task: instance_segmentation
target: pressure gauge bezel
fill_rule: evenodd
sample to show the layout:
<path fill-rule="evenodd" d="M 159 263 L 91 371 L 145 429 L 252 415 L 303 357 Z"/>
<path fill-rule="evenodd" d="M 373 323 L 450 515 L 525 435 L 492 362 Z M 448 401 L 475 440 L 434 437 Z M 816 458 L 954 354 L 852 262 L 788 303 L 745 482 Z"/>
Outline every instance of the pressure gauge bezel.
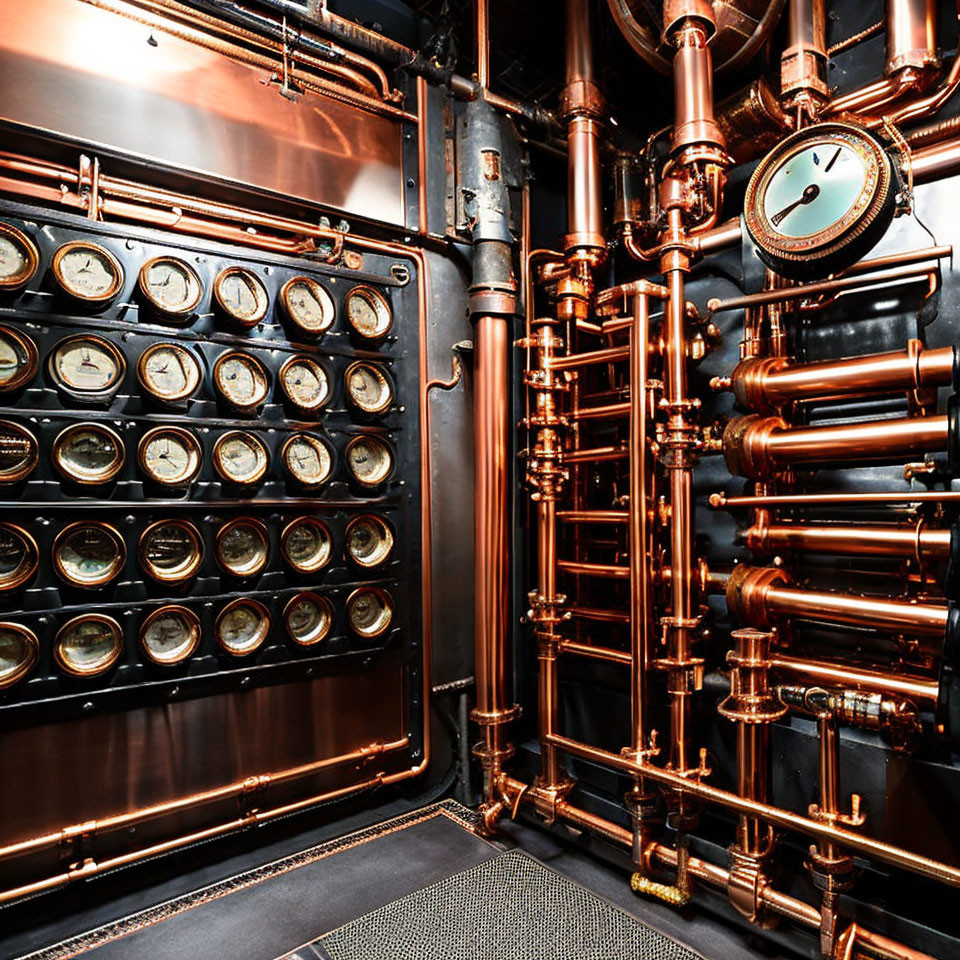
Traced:
<path fill-rule="evenodd" d="M 373 569 L 381 566 L 388 561 L 395 545 L 395 538 L 391 526 L 381 517 L 374 514 L 362 514 L 350 520 L 344 531 L 344 549 L 347 556 L 355 565 L 364 569 Z M 377 548 L 370 559 L 362 559 L 350 548 L 351 533 L 360 525 L 365 523 L 375 527 L 377 538 Z"/>
<path fill-rule="evenodd" d="M 347 622 L 352 632 L 363 639 L 371 640 L 382 636 L 391 626 L 395 612 L 395 606 L 392 596 L 385 590 L 379 587 L 371 586 L 364 586 L 356 589 L 348 597 L 345 606 Z M 355 604 L 363 595 L 369 593 L 376 597 L 381 606 L 383 611 L 371 627 L 359 628 L 355 622 L 353 611 Z"/>
<path fill-rule="evenodd" d="M 224 572 L 239 579 L 248 579 L 261 573 L 268 563 L 270 550 L 269 532 L 265 524 L 256 518 L 248 517 L 237 517 L 223 524 L 217 531 L 215 536 L 214 551 L 217 563 Z M 231 532 L 244 527 L 252 532 L 257 540 L 257 552 L 255 558 L 245 566 L 233 565 L 223 556 L 224 542 Z"/>
<path fill-rule="evenodd" d="M 0 234 L 6 235 L 14 245 L 19 246 L 26 262 L 24 268 L 17 273 L 9 277 L 0 277 L 0 292 L 8 293 L 16 291 L 26 286 L 36 273 L 40 262 L 40 254 L 37 245 L 25 232 L 7 223 L 0 223 Z"/>
<path fill-rule="evenodd" d="M 183 489 L 193 484 L 200 475 L 203 459 L 202 448 L 199 441 L 191 431 L 177 426 L 161 425 L 147 431 L 140 440 L 138 447 L 138 464 L 145 477 L 152 483 L 168 488 Z M 174 478 L 165 478 L 158 475 L 150 466 L 147 459 L 147 453 L 149 444 L 165 435 L 169 435 L 186 448 L 189 458 L 187 471 Z"/>
<path fill-rule="evenodd" d="M 285 316 L 299 331 L 309 336 L 318 338 L 328 332 L 332 327 L 336 318 L 336 306 L 332 296 L 325 286 L 313 277 L 303 276 L 295 276 L 284 283 L 279 295 Z M 294 286 L 300 282 L 311 288 L 315 298 L 320 304 L 326 320 L 322 327 L 315 328 L 305 326 L 299 321 L 290 305 L 289 296 Z"/>
<path fill-rule="evenodd" d="M 396 458 L 392 445 L 385 439 L 375 434 L 367 433 L 361 433 L 351 438 L 344 451 L 344 458 L 348 472 L 352 480 L 364 488 L 373 489 L 381 487 L 388 482 L 395 470 Z M 374 479 L 360 477 L 355 471 L 351 462 L 351 453 L 359 444 L 365 442 L 382 447 L 388 458 L 386 469 L 380 470 Z"/>
<path fill-rule="evenodd" d="M 239 266 L 230 266 L 222 270 L 218 275 L 215 281 L 213 290 L 215 303 L 218 309 L 234 324 L 245 329 L 249 329 L 254 327 L 265 319 L 268 313 L 270 305 L 270 298 L 266 287 L 256 274 L 250 268 Z M 231 276 L 242 275 L 255 290 L 255 296 L 258 306 L 257 312 L 252 317 L 241 317 L 235 312 L 235 308 L 228 304 L 223 295 L 222 288 L 223 283 Z"/>
<path fill-rule="evenodd" d="M 16 373 L 8 380 L 0 383 L 0 394 L 15 392 L 31 381 L 36 375 L 39 369 L 39 353 L 35 343 L 31 337 L 7 325 L 0 325 L 0 338 L 5 338 L 12 342 L 14 348 L 14 352 L 18 357 L 18 365 Z"/>
<path fill-rule="evenodd" d="M 896 204 L 895 174 L 891 158 L 880 142 L 864 129 L 847 123 L 825 122 L 806 127 L 784 138 L 758 164 L 747 186 L 744 202 L 744 222 L 762 261 L 781 276 L 801 280 L 825 276 L 850 266 L 868 252 L 880 238 L 892 220 Z M 859 193 L 845 213 L 827 227 L 812 234 L 789 236 L 777 229 L 765 209 L 766 195 L 774 176 L 792 159 L 816 143 L 823 143 L 826 149 L 846 147 L 860 159 L 864 172 Z"/>
<path fill-rule="evenodd" d="M 161 341 L 149 345 L 141 354 L 137 362 L 137 375 L 139 383 L 148 395 L 163 403 L 172 404 L 187 400 L 197 392 L 203 383 L 203 368 L 200 361 L 192 351 L 180 344 L 170 341 Z M 195 381 L 192 386 L 188 383 L 183 390 L 165 392 L 149 381 L 148 364 L 152 356 L 163 349 L 169 350 L 186 360 L 186 365 L 191 366 Z"/>
<path fill-rule="evenodd" d="M 171 255 L 162 255 L 152 258 L 143 263 L 138 274 L 138 289 L 149 311 L 160 319 L 164 319 L 179 323 L 185 322 L 196 310 L 203 298 L 204 290 L 202 282 L 196 270 L 182 258 Z M 165 263 L 174 266 L 188 276 L 187 291 L 192 293 L 192 297 L 176 308 L 171 308 L 151 292 L 148 278 L 151 271 L 157 266 Z"/>
<path fill-rule="evenodd" d="M 180 604 L 168 604 L 152 611 L 141 624 L 138 636 L 139 644 L 143 655 L 154 664 L 161 666 L 175 666 L 184 662 L 194 655 L 199 645 L 202 633 L 200 620 L 194 611 Z M 184 620 L 189 631 L 187 645 L 179 648 L 174 656 L 159 656 L 148 644 L 146 637 L 150 627 L 160 619 L 171 615 L 180 617 Z"/>
<path fill-rule="evenodd" d="M 230 350 L 220 355 L 215 362 L 212 373 L 213 384 L 218 395 L 230 406 L 236 410 L 245 413 L 253 412 L 265 402 L 270 390 L 270 374 L 265 364 L 258 358 L 249 353 L 238 350 Z M 220 374 L 224 364 L 231 360 L 239 360 L 249 366 L 253 371 L 252 376 L 258 387 L 255 399 L 242 401 L 232 398 L 220 382 Z"/>
<path fill-rule="evenodd" d="M 5 689 L 15 684 L 25 677 L 37 662 L 39 655 L 39 641 L 35 633 L 27 627 L 17 623 L 6 621 L 0 621 L 0 638 L 4 632 L 10 632 L 19 637 L 25 647 L 25 657 L 14 667 L 4 673 L 0 673 L 0 689 Z"/>
<path fill-rule="evenodd" d="M 378 341 L 383 339 L 392 329 L 394 318 L 392 309 L 388 300 L 382 292 L 368 284 L 357 284 L 346 293 L 344 300 L 344 311 L 351 329 L 356 335 L 367 341 Z M 350 305 L 353 297 L 361 297 L 377 316 L 377 330 L 372 333 L 367 333 L 357 326 L 351 314 Z"/>
<path fill-rule="evenodd" d="M 126 547 L 122 536 L 114 526 L 102 521 L 81 520 L 71 523 L 58 532 L 54 539 L 51 551 L 55 571 L 62 581 L 74 587 L 85 589 L 98 589 L 113 581 L 122 574 L 126 560 Z M 68 573 L 61 552 L 68 540 L 83 528 L 95 529 L 105 534 L 112 543 L 114 548 L 113 560 L 108 570 L 95 579 L 81 580 Z"/>
<path fill-rule="evenodd" d="M 329 527 L 321 520 L 312 516 L 302 516 L 296 518 L 287 524 L 280 533 L 280 548 L 283 559 L 293 570 L 300 574 L 311 574 L 316 573 L 328 566 L 333 556 L 333 538 Z M 308 562 L 298 561 L 291 556 L 289 546 L 289 538 L 302 526 L 308 526 L 320 531 L 321 547 Z"/>
<path fill-rule="evenodd" d="M 113 667 L 119 659 L 123 651 L 123 631 L 119 624 L 113 617 L 98 613 L 87 613 L 71 618 L 58 630 L 54 643 L 54 658 L 58 666 L 65 672 L 76 677 L 89 677 L 101 675 Z M 113 645 L 109 653 L 91 665 L 82 667 L 73 663 L 64 655 L 63 644 L 71 630 L 91 621 L 106 626 L 113 641 Z"/>
<path fill-rule="evenodd" d="M 123 384 L 127 368 L 124 355 L 111 341 L 93 334 L 82 333 L 65 337 L 55 344 L 47 359 L 47 366 L 50 377 L 58 390 L 75 401 L 81 403 L 104 403 L 113 398 Z M 62 379 L 58 369 L 58 359 L 66 349 L 79 342 L 88 342 L 99 350 L 109 355 L 117 369 L 116 375 L 106 386 L 93 390 L 88 390 L 69 384 Z"/>
<path fill-rule="evenodd" d="M 251 487 L 259 484 L 267 472 L 270 464 L 270 451 L 260 438 L 248 431 L 240 430 L 233 430 L 221 435 L 217 440 L 213 449 L 213 464 L 217 473 L 223 481 L 229 484 L 241 487 Z M 223 465 L 223 446 L 233 438 L 242 439 L 258 452 L 259 465 L 254 473 L 247 476 L 243 479 L 239 479 L 228 472 Z"/>
<path fill-rule="evenodd" d="M 265 642 L 269 633 L 271 622 L 269 611 L 262 603 L 252 598 L 242 597 L 229 602 L 219 613 L 215 622 L 215 635 L 217 643 L 226 653 L 237 657 L 246 656 L 255 652 L 261 648 Z M 259 627 L 255 636 L 255 642 L 242 649 L 232 648 L 224 639 L 221 632 L 222 623 L 231 610 L 243 608 L 252 610 L 259 620 Z"/>
<path fill-rule="evenodd" d="M 277 375 L 277 379 L 283 394 L 287 401 L 299 411 L 314 414 L 322 410 L 330 401 L 332 394 L 332 375 L 325 365 L 314 357 L 306 354 L 295 354 L 287 359 L 280 368 Z M 325 389 L 321 398 L 312 404 L 302 402 L 295 397 L 287 385 L 286 378 L 291 368 L 298 364 L 310 368 L 318 380 L 322 380 Z"/>
<path fill-rule="evenodd" d="M 142 532 L 138 541 L 138 561 L 145 573 L 154 580 L 161 583 L 183 583 L 196 576 L 203 561 L 204 549 L 202 537 L 193 523 L 179 518 L 167 518 L 150 523 Z M 168 527 L 174 527 L 185 532 L 190 543 L 190 551 L 188 561 L 172 570 L 162 568 L 149 558 L 150 538 L 161 529 Z"/>
<path fill-rule="evenodd" d="M 24 464 L 13 470 L 4 472 L 0 469 L 0 484 L 8 484 L 15 483 L 23 479 L 33 472 L 39 462 L 40 448 L 36 436 L 28 429 L 12 421 L 6 420 L 0 420 L 0 450 L 4 440 L 2 433 L 8 432 L 20 435 L 29 446 L 28 457 Z"/>
<path fill-rule="evenodd" d="M 321 643 L 329 637 L 333 628 L 335 614 L 333 606 L 329 599 L 311 591 L 305 591 L 297 594 L 288 601 L 284 607 L 282 617 L 285 631 L 288 637 L 292 642 L 301 647 L 313 647 Z M 322 619 L 320 625 L 305 639 L 298 637 L 291 626 L 291 619 L 297 606 L 304 602 L 313 603 L 321 612 Z"/>
<path fill-rule="evenodd" d="M 381 415 L 389 409 L 394 399 L 394 388 L 391 380 L 385 369 L 379 364 L 364 360 L 359 360 L 349 364 L 344 373 L 344 388 L 348 400 L 357 410 L 366 415 L 375 416 Z M 359 369 L 369 370 L 381 389 L 381 400 L 375 404 L 367 403 L 357 398 L 351 386 L 351 377 Z"/>
<path fill-rule="evenodd" d="M 94 422 L 82 422 L 72 424 L 61 431 L 54 440 L 51 451 L 51 462 L 62 478 L 72 483 L 84 486 L 100 486 L 113 480 L 122 470 L 126 460 L 125 444 L 119 434 L 109 426 Z M 81 431 L 99 434 L 114 444 L 116 453 L 113 461 L 96 475 L 83 476 L 70 469 L 64 461 L 63 456 L 68 443 Z"/>
<path fill-rule="evenodd" d="M 321 438 L 309 433 L 299 432 L 292 435 L 286 440 L 281 448 L 280 454 L 284 467 L 294 482 L 305 489 L 317 489 L 327 483 L 333 475 L 335 467 L 335 457 L 333 449 Z M 294 442 L 304 441 L 316 450 L 322 450 L 328 460 L 328 468 L 325 474 L 320 479 L 313 481 L 302 478 L 291 466 L 289 461 L 290 451 Z M 318 458 L 322 458 L 322 454 L 318 453 Z"/>
<path fill-rule="evenodd" d="M 51 265 L 53 276 L 62 292 L 75 301 L 92 306 L 105 306 L 121 292 L 124 282 L 124 271 L 119 259 L 105 247 L 85 239 L 70 241 L 61 245 L 54 254 Z M 101 294 L 94 295 L 86 294 L 71 288 L 68 281 L 62 274 L 62 262 L 66 255 L 79 248 L 83 248 L 94 251 L 105 258 L 111 269 L 112 279 L 110 287 Z"/>
<path fill-rule="evenodd" d="M 23 557 L 17 569 L 4 577 L 0 577 L 0 592 L 7 593 L 15 590 L 27 583 L 36 573 L 39 567 L 39 550 L 35 539 L 26 529 L 16 524 L 5 522 L 0 522 L 0 535 L 6 533 L 20 541 L 23 548 Z"/>

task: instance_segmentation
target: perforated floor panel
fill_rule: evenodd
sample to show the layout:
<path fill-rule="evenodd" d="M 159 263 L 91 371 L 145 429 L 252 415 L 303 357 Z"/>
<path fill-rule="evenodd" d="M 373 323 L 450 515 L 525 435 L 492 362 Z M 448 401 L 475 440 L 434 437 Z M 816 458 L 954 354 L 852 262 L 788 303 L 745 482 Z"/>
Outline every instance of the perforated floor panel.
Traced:
<path fill-rule="evenodd" d="M 697 955 L 584 888 L 549 869 L 521 851 L 510 851 L 399 899 L 342 926 L 314 942 L 285 955 L 285 960 L 428 960 L 568 960 L 697 960 Z"/>

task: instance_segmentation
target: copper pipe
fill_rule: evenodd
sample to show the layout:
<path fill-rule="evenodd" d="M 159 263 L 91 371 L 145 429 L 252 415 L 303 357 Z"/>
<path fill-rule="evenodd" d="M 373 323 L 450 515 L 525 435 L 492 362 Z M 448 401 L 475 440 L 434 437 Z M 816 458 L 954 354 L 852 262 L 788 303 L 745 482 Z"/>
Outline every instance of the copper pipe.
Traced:
<path fill-rule="evenodd" d="M 911 165 L 915 183 L 920 184 L 943 178 L 954 174 L 960 167 L 960 142 L 956 138 L 947 141 L 923 147 L 912 152 Z"/>
<path fill-rule="evenodd" d="M 882 935 L 866 930 L 854 922 L 837 939 L 834 955 L 835 960 L 936 960 L 936 958 Z"/>
<path fill-rule="evenodd" d="M 826 839 L 859 854 L 960 888 L 960 867 L 953 866 L 831 824 L 800 815 L 788 810 L 740 797 L 736 794 L 709 785 L 698 779 L 684 776 L 671 769 L 662 768 L 649 763 L 638 763 L 630 758 L 554 734 L 550 741 L 561 751 L 632 776 L 642 776 L 663 784 L 678 792 L 704 800 L 730 810 L 759 818 L 775 826 L 796 831 L 816 839 Z"/>
<path fill-rule="evenodd" d="M 557 565 L 558 569 L 569 574 L 583 576 L 590 576 L 603 578 L 630 579 L 630 568 L 618 565 L 566 560 L 558 560 Z"/>
<path fill-rule="evenodd" d="M 629 403 L 615 403 L 606 405 L 587 407 L 581 407 L 569 416 L 571 420 L 593 420 L 598 419 L 607 420 L 625 417 L 629 415 L 630 407 Z"/>
<path fill-rule="evenodd" d="M 564 462 L 568 464 L 605 461 L 624 459 L 628 457 L 630 451 L 625 447 L 608 446 L 599 448 L 583 449 L 565 453 L 563 457 Z"/>
<path fill-rule="evenodd" d="M 787 46 L 781 57 L 780 84 L 782 106 L 786 110 L 804 111 L 812 117 L 816 117 L 822 104 L 828 99 L 829 93 L 826 81 L 827 52 L 825 38 L 825 0 L 790 0 L 789 6 Z"/>
<path fill-rule="evenodd" d="M 606 510 L 557 510 L 557 517 L 560 522 L 571 523 L 592 523 L 615 524 L 628 522 L 629 515 L 627 511 Z"/>
<path fill-rule="evenodd" d="M 744 507 L 753 509 L 769 507 L 790 507 L 871 504 L 956 503 L 960 502 L 960 491 L 898 491 L 867 493 L 853 493 L 839 492 L 819 494 L 801 494 L 738 496 L 729 497 L 720 493 L 710 494 L 709 505 L 714 508 L 728 508 Z"/>
<path fill-rule="evenodd" d="M 426 80 L 422 77 L 417 77 L 416 83 L 418 127 L 417 131 L 418 153 L 418 233 L 423 234 L 429 233 L 427 199 L 427 87 Z"/>
<path fill-rule="evenodd" d="M 582 606 L 582 605 L 573 604 L 567 608 L 573 617 L 602 622 L 629 623 L 629 615 L 618 611 L 606 609 Z"/>
<path fill-rule="evenodd" d="M 935 69 L 939 67 L 937 28 L 937 9 L 936 0 L 888 0 L 885 4 L 886 40 L 886 56 L 885 73 L 894 74 L 908 66 L 918 70 Z"/>
<path fill-rule="evenodd" d="M 633 662 L 633 657 L 632 653 L 590 644 L 581 643 L 569 640 L 562 640 L 559 646 L 560 652 L 592 659 L 616 663 L 626 666 L 631 666 Z"/>
<path fill-rule="evenodd" d="M 594 365 L 627 360 L 629 356 L 629 347 L 613 347 L 582 353 L 574 353 L 551 358 L 549 369 L 554 371 L 561 370 L 576 369 L 585 366 Z"/>
<path fill-rule="evenodd" d="M 474 0 L 475 28 L 475 60 L 477 67 L 476 76 L 477 82 L 481 89 L 489 89 L 490 70 L 489 66 L 490 58 L 489 11 L 488 0 Z"/>
<path fill-rule="evenodd" d="M 885 25 L 883 19 L 862 30 L 834 44 L 827 49 L 828 57 L 833 58 L 838 54 L 857 45 L 884 30 Z"/>

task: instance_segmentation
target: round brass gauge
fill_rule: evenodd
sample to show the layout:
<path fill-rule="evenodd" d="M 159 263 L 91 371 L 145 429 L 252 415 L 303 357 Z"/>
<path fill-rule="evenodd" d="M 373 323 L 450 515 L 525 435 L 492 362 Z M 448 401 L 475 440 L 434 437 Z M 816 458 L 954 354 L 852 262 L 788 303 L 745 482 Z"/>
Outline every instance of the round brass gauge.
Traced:
<path fill-rule="evenodd" d="M 69 481 L 83 485 L 96 485 L 106 483 L 115 477 L 122 468 L 125 460 L 124 445 L 119 435 L 112 428 L 96 423 L 82 423 L 69 426 L 55 438 L 52 449 L 52 462 L 59 473 Z"/>
<path fill-rule="evenodd" d="M 203 544 L 199 531 L 191 522 L 178 519 L 167 519 L 154 522 L 145 528 L 140 537 L 138 547 L 138 557 L 141 566 L 150 577 L 162 583 L 178 583 L 188 580 L 197 573 L 203 558 Z"/>
<path fill-rule="evenodd" d="M 213 453 L 214 465 L 217 472 L 226 482 L 244 486 L 251 486 L 259 482 L 266 472 L 269 464 L 269 453 L 262 441 L 252 434 L 242 431 L 231 431 L 221 436 L 216 442 Z"/>
<path fill-rule="evenodd" d="M 393 468 L 393 455 L 390 447 L 384 440 L 372 435 L 361 435 L 353 438 L 346 447 L 345 456 L 348 468 L 355 480 L 363 486 L 374 487 L 383 483 L 389 476 Z"/>
<path fill-rule="evenodd" d="M 348 522 L 345 532 L 345 538 L 347 554 L 354 563 L 365 568 L 377 567 L 386 561 L 394 545 L 394 536 L 388 524 L 379 517 L 372 515 L 361 515 Z"/>
<path fill-rule="evenodd" d="M 21 480 L 32 472 L 39 460 L 39 444 L 31 432 L 15 423 L 8 421 L 0 421 L 0 483 L 11 483 Z"/>
<path fill-rule="evenodd" d="M 173 403 L 187 399 L 196 392 L 202 382 L 202 370 L 199 362 L 193 353 L 179 344 L 166 342 L 152 344 L 142 353 L 137 364 L 137 376 L 143 388 L 152 396 L 165 403 Z"/>
<path fill-rule="evenodd" d="M 168 605 L 155 610 L 149 614 L 141 626 L 139 635 L 140 645 L 145 655 L 154 663 L 165 666 L 179 664 L 193 655 L 199 643 L 201 635 L 201 627 L 199 619 L 193 611 L 181 605 Z"/>
<path fill-rule="evenodd" d="M 301 276 L 293 278 L 285 283 L 280 292 L 280 299 L 287 317 L 303 332 L 313 336 L 318 336 L 324 333 L 331 327 L 335 317 L 335 307 L 332 297 L 325 287 L 313 278 Z"/>
<path fill-rule="evenodd" d="M 14 590 L 28 581 L 38 569 L 39 557 L 37 545 L 33 537 L 23 527 L 0 521 L 0 591 Z"/>
<path fill-rule="evenodd" d="M 139 273 L 138 283 L 139 289 L 151 311 L 163 318 L 179 321 L 186 319 L 194 312 L 203 296 L 203 287 L 199 277 L 192 267 L 181 259 L 169 256 L 161 256 L 152 259 L 143 264 Z"/>
<path fill-rule="evenodd" d="M 48 360 L 49 374 L 59 388 L 78 401 L 99 402 L 109 399 L 121 385 L 126 369 L 126 362 L 120 351 L 110 342 L 98 336 L 84 334 L 72 336 L 60 341 L 53 349 Z"/>
<path fill-rule="evenodd" d="M 310 434 L 301 433 L 292 435 L 284 444 L 281 450 L 281 456 L 286 467 L 293 479 L 302 486 L 309 488 L 318 487 L 328 480 L 332 472 L 333 460 L 331 452 L 325 442 Z"/>
<path fill-rule="evenodd" d="M 214 384 L 217 390 L 230 405 L 243 412 L 251 412 L 265 400 L 269 390 L 269 375 L 265 366 L 254 356 L 238 351 L 231 351 L 221 355 L 214 364 L 213 373 Z"/>
<path fill-rule="evenodd" d="M 306 355 L 295 355 L 287 360 L 280 369 L 278 377 L 282 390 L 289 401 L 300 410 L 308 412 L 316 412 L 326 404 L 330 396 L 330 387 L 328 374 L 322 365 L 314 358 Z"/>
<path fill-rule="evenodd" d="M 261 322 L 266 316 L 269 306 L 269 298 L 266 288 L 260 280 L 251 270 L 240 267 L 228 267 L 219 274 L 214 284 L 214 298 L 217 306 L 230 320 L 243 327 L 250 328 Z"/>
<path fill-rule="evenodd" d="M 122 572 L 126 554 L 124 542 L 118 531 L 107 523 L 92 521 L 78 521 L 67 526 L 57 534 L 52 549 L 54 565 L 57 573 L 64 581 L 75 586 L 88 588 L 99 587 L 115 579 Z"/>
<path fill-rule="evenodd" d="M 0 622 L 0 689 L 9 687 L 24 677 L 36 662 L 39 651 L 39 642 L 33 631 L 19 624 L 8 622 Z"/>
<path fill-rule="evenodd" d="M 393 318 L 389 303 L 382 293 L 374 288 L 366 285 L 359 285 L 352 288 L 348 293 L 345 300 L 345 306 L 347 317 L 354 331 L 364 339 L 378 339 L 384 336 L 392 326 Z"/>
<path fill-rule="evenodd" d="M 248 598 L 239 598 L 226 605 L 217 617 L 215 628 L 217 642 L 227 652 L 236 656 L 246 655 L 258 649 L 264 642 L 270 629 L 270 618 L 266 607 L 258 601 Z"/>
<path fill-rule="evenodd" d="M 121 655 L 123 647 L 123 635 L 119 623 L 111 617 L 96 613 L 77 616 L 68 621 L 57 634 L 54 646 L 54 657 L 59 667 L 69 674 L 83 677 L 101 674 L 114 665 Z"/>
<path fill-rule="evenodd" d="M 329 635 L 333 622 L 334 613 L 332 605 L 328 599 L 311 592 L 304 592 L 293 597 L 286 605 L 283 612 L 284 627 L 290 639 L 300 646 L 312 646 L 321 642 Z"/>
<path fill-rule="evenodd" d="M 39 365 L 38 351 L 32 338 L 6 326 L 0 326 L 0 393 L 12 392 L 25 385 L 36 375 Z M 2 250 L 3 233 L 0 233 L 0 250 Z"/>
<path fill-rule="evenodd" d="M 394 603 L 389 593 L 379 587 L 361 587 L 353 592 L 348 598 L 346 604 L 347 619 L 351 629 L 358 635 L 366 639 L 373 639 L 384 633 L 389 627 L 393 617 Z"/>
<path fill-rule="evenodd" d="M 215 550 L 218 563 L 226 572 L 237 577 L 252 577 L 263 569 L 268 559 L 269 547 L 267 528 L 258 520 L 251 518 L 236 518 L 223 525 L 217 532 L 215 540 Z"/>
<path fill-rule="evenodd" d="M 23 232 L 8 224 L 0 223 L 0 291 L 12 291 L 23 287 L 35 275 L 40 259 L 39 252 L 34 242 Z"/>
<path fill-rule="evenodd" d="M 375 415 L 380 414 L 388 409 L 393 400 L 393 388 L 385 372 L 379 365 L 365 361 L 358 361 L 351 364 L 345 372 L 345 379 L 347 396 L 351 403 L 363 413 Z"/>
<path fill-rule="evenodd" d="M 117 258 L 106 249 L 89 241 L 82 240 L 65 243 L 54 254 L 52 265 L 54 278 L 65 293 L 76 300 L 92 305 L 105 305 L 121 291 L 123 284 L 123 270 Z"/>
<path fill-rule="evenodd" d="M 316 518 L 304 516 L 296 519 L 287 524 L 281 532 L 280 545 L 283 558 L 293 569 L 300 573 L 315 573 L 327 565 L 332 555 L 332 537 L 326 525 Z"/>
<path fill-rule="evenodd" d="M 161 426 L 149 430 L 141 439 L 138 450 L 138 460 L 141 470 L 152 482 L 169 487 L 184 487 L 195 481 L 201 469 L 202 455 L 200 444 L 190 431 L 174 426 Z"/>
<path fill-rule="evenodd" d="M 819 123 L 796 132 L 780 141 L 757 166 L 747 186 L 744 203 L 745 224 L 762 260 L 780 275 L 797 279 L 825 276 L 847 267 L 866 254 L 887 230 L 896 206 L 893 164 L 882 144 L 864 129 L 843 122 Z"/>

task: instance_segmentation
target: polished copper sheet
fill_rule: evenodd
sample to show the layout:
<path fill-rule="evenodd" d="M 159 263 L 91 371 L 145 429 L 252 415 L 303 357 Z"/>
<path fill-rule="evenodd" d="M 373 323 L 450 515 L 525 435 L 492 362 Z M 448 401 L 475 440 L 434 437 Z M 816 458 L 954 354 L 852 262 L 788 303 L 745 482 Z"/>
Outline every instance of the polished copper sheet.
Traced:
<path fill-rule="evenodd" d="M 35 0 L 28 4 L 6 4 L 0 40 L 0 83 L 4 89 L 0 118 L 154 160 L 164 165 L 195 171 L 395 224 L 403 223 L 401 132 L 396 122 L 309 92 L 296 104 L 280 96 L 263 71 L 77 0 Z"/>

